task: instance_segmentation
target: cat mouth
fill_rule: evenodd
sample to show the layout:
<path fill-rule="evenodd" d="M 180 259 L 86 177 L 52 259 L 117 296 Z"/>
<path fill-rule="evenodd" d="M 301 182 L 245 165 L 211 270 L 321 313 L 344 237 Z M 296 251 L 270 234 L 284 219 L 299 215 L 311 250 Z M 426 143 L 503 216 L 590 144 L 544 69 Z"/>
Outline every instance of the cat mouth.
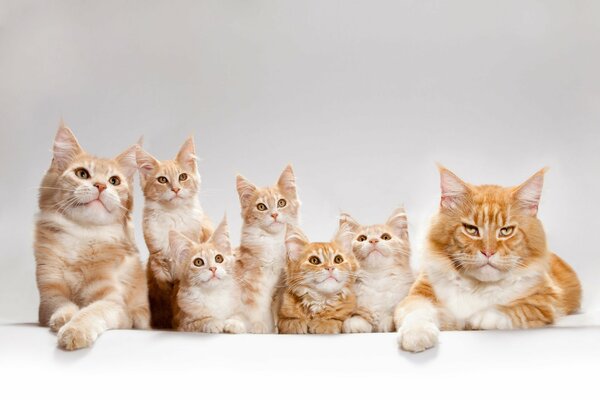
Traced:
<path fill-rule="evenodd" d="M 110 213 L 110 212 L 103 202 L 99 199 L 101 198 L 97 198 L 93 200 L 86 203 L 84 203 L 81 205 L 88 207 L 86 206 L 91 206 L 96 204 L 100 204 L 106 211 Z"/>

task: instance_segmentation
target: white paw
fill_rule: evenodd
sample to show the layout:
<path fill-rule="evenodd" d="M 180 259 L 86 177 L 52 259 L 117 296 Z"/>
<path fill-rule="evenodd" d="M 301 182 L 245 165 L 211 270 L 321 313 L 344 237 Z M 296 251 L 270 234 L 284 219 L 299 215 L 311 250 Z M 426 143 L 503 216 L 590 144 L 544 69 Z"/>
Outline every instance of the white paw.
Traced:
<path fill-rule="evenodd" d="M 68 323 L 79 310 L 78 306 L 71 304 L 60 308 L 53 313 L 48 323 L 49 328 L 53 332 L 58 332 L 64 325 Z"/>
<path fill-rule="evenodd" d="M 512 328 L 512 322 L 508 316 L 495 308 L 491 308 L 476 313 L 469 318 L 467 325 L 470 329 L 492 330 L 497 329 L 504 330 Z"/>
<path fill-rule="evenodd" d="M 393 332 L 395 329 L 395 324 L 392 315 L 385 317 L 380 321 L 378 329 L 379 327 L 379 332 Z"/>
<path fill-rule="evenodd" d="M 438 343 L 439 329 L 432 321 L 414 321 L 409 324 L 403 324 L 398 331 L 399 334 L 398 341 L 400 348 L 406 351 L 415 352 L 420 352 L 433 347 Z"/>
<path fill-rule="evenodd" d="M 201 331 L 204 333 L 219 333 L 223 332 L 224 326 L 224 325 L 223 321 L 217 320 L 209 320 L 203 324 Z"/>
<path fill-rule="evenodd" d="M 227 319 L 229 320 L 225 320 L 224 324 L 223 331 L 227 333 L 238 334 L 245 333 L 246 329 L 244 324 L 242 321 L 235 319 Z"/>
<path fill-rule="evenodd" d="M 343 324 L 342 332 L 347 333 L 372 333 L 372 327 L 370 323 L 363 318 L 359 316 L 354 316 L 345 320 Z"/>
<path fill-rule="evenodd" d="M 68 323 L 59 330 L 57 335 L 59 347 L 66 350 L 75 350 L 91 346 L 98 337 L 97 333 L 93 330 L 82 325 Z"/>
<path fill-rule="evenodd" d="M 258 321 L 260 322 L 255 322 L 251 324 L 250 331 L 248 332 L 255 334 L 264 334 L 271 333 L 270 329 L 268 327 L 265 323 Z"/>

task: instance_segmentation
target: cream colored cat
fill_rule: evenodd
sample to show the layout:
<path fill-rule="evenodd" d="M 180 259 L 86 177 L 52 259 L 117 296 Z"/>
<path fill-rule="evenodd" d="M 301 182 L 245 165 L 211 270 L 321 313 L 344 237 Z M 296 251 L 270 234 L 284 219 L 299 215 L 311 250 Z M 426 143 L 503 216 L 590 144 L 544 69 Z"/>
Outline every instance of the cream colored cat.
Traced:
<path fill-rule="evenodd" d="M 410 248 L 406 213 L 402 207 L 395 210 L 385 224 L 378 225 L 362 226 L 347 214 L 342 214 L 340 218 L 340 228 L 347 224 L 354 234 L 352 244 L 353 252 L 359 263 L 356 282 L 353 287 L 357 300 L 358 306 L 370 314 L 370 322 L 360 316 L 354 316 L 345 322 L 345 331 L 354 333 L 367 332 L 390 332 L 395 330 L 393 319 L 393 313 L 396 306 L 407 294 L 414 280 L 414 276 L 410 267 Z"/>
<path fill-rule="evenodd" d="M 297 225 L 300 203 L 297 196 L 295 177 L 291 166 L 286 166 L 275 186 L 263 188 L 258 188 L 241 176 L 237 175 L 237 188 L 241 205 L 243 222 L 240 247 L 236 252 L 237 261 L 235 271 L 236 279 L 240 282 L 244 313 L 250 333 L 271 333 L 275 331 L 274 315 L 277 311 L 278 305 L 273 306 L 276 293 L 283 285 L 283 277 L 286 264 L 286 251 L 285 242 L 286 224 Z"/>
<path fill-rule="evenodd" d="M 174 230 L 194 240 L 204 240 L 209 237 L 212 231 L 211 224 L 203 211 L 198 198 L 200 187 L 200 177 L 197 170 L 195 150 L 193 137 L 186 139 L 174 160 L 159 161 L 139 146 L 136 155 L 137 164 L 140 170 L 141 184 L 145 199 L 143 218 L 143 230 L 146 243 L 150 253 L 147 266 L 147 276 L 153 329 L 169 329 L 173 327 L 173 318 L 176 312 L 175 298 L 178 275 L 171 262 L 169 255 L 169 231 Z"/>
<path fill-rule="evenodd" d="M 131 216 L 133 202 L 132 181 L 136 170 L 135 145 L 113 159 L 102 159 L 86 153 L 80 146 L 70 129 L 62 124 L 55 137 L 52 163 L 40 186 L 39 211 L 36 218 L 35 250 L 37 283 L 40 294 L 39 323 L 58 333 L 58 344 L 62 349 L 73 350 L 90 346 L 103 331 L 110 329 L 149 328 L 149 314 L 146 283 L 134 239 Z"/>

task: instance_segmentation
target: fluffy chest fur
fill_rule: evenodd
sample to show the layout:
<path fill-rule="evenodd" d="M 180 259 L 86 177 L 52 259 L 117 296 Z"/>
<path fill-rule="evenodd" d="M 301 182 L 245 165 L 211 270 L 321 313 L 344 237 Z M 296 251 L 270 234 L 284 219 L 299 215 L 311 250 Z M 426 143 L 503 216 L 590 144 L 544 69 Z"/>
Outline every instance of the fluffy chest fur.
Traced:
<path fill-rule="evenodd" d="M 342 321 L 349 317 L 354 311 L 356 307 L 356 298 L 349 287 L 345 287 L 338 293 L 327 295 L 321 294 L 313 290 L 306 288 L 299 288 L 292 293 L 298 308 L 306 319 L 337 319 Z"/>
<path fill-rule="evenodd" d="M 183 288 L 178 296 L 180 308 L 190 317 L 195 317 L 199 318 L 209 316 L 213 318 L 224 320 L 230 318 L 239 311 L 239 293 L 232 281 L 222 283 L 223 284 L 216 288 L 209 289 L 195 286 Z"/>

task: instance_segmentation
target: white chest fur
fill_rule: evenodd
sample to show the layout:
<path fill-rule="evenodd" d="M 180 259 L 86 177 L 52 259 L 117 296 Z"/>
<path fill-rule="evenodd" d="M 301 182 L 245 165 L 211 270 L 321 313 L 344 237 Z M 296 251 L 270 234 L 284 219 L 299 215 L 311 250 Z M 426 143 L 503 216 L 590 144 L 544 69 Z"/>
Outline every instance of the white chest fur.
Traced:
<path fill-rule="evenodd" d="M 180 207 L 166 208 L 155 202 L 147 202 L 144 210 L 145 232 L 149 247 L 152 247 L 152 251 L 157 251 L 166 252 L 169 248 L 169 230 L 175 230 L 193 239 L 197 238 L 200 233 L 205 216 L 201 207 L 198 201 L 194 201 L 187 205 L 183 205 Z"/>
<path fill-rule="evenodd" d="M 201 308 L 210 316 L 220 320 L 224 320 L 230 318 L 239 311 L 239 301 L 240 295 L 232 281 L 222 283 L 219 287 L 208 289 L 200 287 L 194 287 L 186 289 L 186 296 L 189 302 L 195 306 Z"/>

